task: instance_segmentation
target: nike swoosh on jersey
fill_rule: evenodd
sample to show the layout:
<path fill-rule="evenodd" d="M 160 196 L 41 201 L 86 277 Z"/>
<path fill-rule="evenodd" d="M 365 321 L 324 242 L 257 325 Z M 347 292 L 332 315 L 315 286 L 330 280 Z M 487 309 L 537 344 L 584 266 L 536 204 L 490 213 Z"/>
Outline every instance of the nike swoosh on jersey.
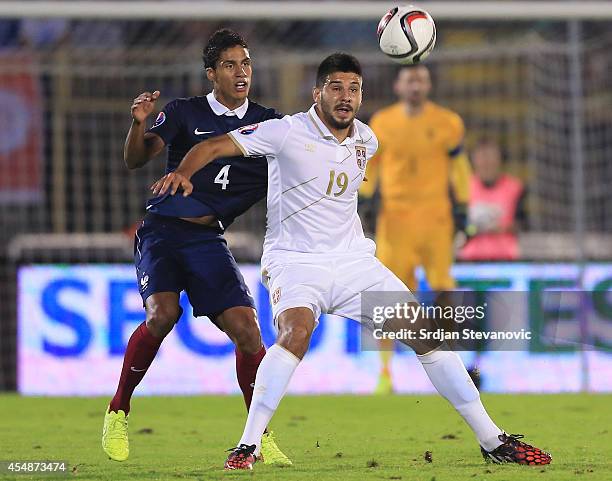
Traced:
<path fill-rule="evenodd" d="M 199 131 L 197 127 L 194 131 L 194 134 L 197 135 L 201 135 L 213 133 L 216 131 Z"/>

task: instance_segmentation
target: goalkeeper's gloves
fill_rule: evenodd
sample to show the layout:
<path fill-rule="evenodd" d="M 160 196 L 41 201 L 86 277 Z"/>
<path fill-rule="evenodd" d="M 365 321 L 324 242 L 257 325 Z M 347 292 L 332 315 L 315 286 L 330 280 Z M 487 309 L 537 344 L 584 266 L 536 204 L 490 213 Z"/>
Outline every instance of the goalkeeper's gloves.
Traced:
<path fill-rule="evenodd" d="M 455 232 L 457 233 L 461 232 L 468 236 L 469 235 L 468 231 L 470 227 L 474 227 L 468 225 L 468 208 L 467 204 L 463 203 L 455 203 L 453 206 L 453 216 Z"/>
<path fill-rule="evenodd" d="M 455 247 L 459 249 L 463 247 L 468 241 L 478 233 L 476 225 L 469 223 L 468 208 L 467 204 L 462 203 L 453 205 L 453 216 L 455 231 Z"/>

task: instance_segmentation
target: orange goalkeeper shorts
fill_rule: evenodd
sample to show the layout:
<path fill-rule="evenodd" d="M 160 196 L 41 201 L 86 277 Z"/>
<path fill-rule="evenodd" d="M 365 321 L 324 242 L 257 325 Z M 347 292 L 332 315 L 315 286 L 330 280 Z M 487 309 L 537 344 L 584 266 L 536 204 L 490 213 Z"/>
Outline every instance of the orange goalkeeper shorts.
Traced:
<path fill-rule="evenodd" d="M 415 275 L 415 269 L 419 266 L 423 267 L 430 287 L 435 290 L 447 290 L 455 288 L 455 283 L 450 273 L 453 260 L 453 242 L 454 228 L 452 218 L 447 209 L 425 210 L 411 209 L 391 210 L 382 208 L 378 217 L 376 234 L 377 252 L 377 257 L 407 285 L 411 290 L 415 290 L 417 286 Z"/>

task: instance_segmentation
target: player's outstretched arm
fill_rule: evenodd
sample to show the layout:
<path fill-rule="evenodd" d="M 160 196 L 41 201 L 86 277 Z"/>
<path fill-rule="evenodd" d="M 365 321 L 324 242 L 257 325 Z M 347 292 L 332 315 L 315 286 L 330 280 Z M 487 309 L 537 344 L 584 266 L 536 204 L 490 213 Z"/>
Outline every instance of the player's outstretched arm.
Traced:
<path fill-rule="evenodd" d="M 124 160 L 128 169 L 135 169 L 143 166 L 164 148 L 164 141 L 157 135 L 153 133 L 145 133 L 146 119 L 154 110 L 156 100 L 159 98 L 160 92 L 156 91 L 152 92 L 144 92 L 135 98 L 131 107 L 132 123 L 126 138 L 124 149 Z"/>
<path fill-rule="evenodd" d="M 190 149 L 174 172 L 167 174 L 152 185 L 151 189 L 155 195 L 162 195 L 169 191 L 173 196 L 181 187 L 184 196 L 190 195 L 193 190 L 193 186 L 190 180 L 193 174 L 217 158 L 240 156 L 242 152 L 229 135 L 225 134 L 199 143 Z"/>

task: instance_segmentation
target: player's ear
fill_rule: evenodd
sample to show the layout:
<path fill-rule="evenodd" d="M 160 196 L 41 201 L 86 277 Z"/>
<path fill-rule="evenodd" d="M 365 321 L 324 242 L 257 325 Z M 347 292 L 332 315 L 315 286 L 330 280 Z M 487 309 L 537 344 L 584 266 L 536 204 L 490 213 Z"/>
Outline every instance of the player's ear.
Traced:
<path fill-rule="evenodd" d="M 210 82 L 214 82 L 216 79 L 216 73 L 214 69 L 209 67 L 205 69 L 205 73 L 207 78 Z"/>
<path fill-rule="evenodd" d="M 312 93 L 314 102 L 317 103 L 321 102 L 320 101 L 321 92 L 321 88 L 317 87 L 314 87 Z"/>

